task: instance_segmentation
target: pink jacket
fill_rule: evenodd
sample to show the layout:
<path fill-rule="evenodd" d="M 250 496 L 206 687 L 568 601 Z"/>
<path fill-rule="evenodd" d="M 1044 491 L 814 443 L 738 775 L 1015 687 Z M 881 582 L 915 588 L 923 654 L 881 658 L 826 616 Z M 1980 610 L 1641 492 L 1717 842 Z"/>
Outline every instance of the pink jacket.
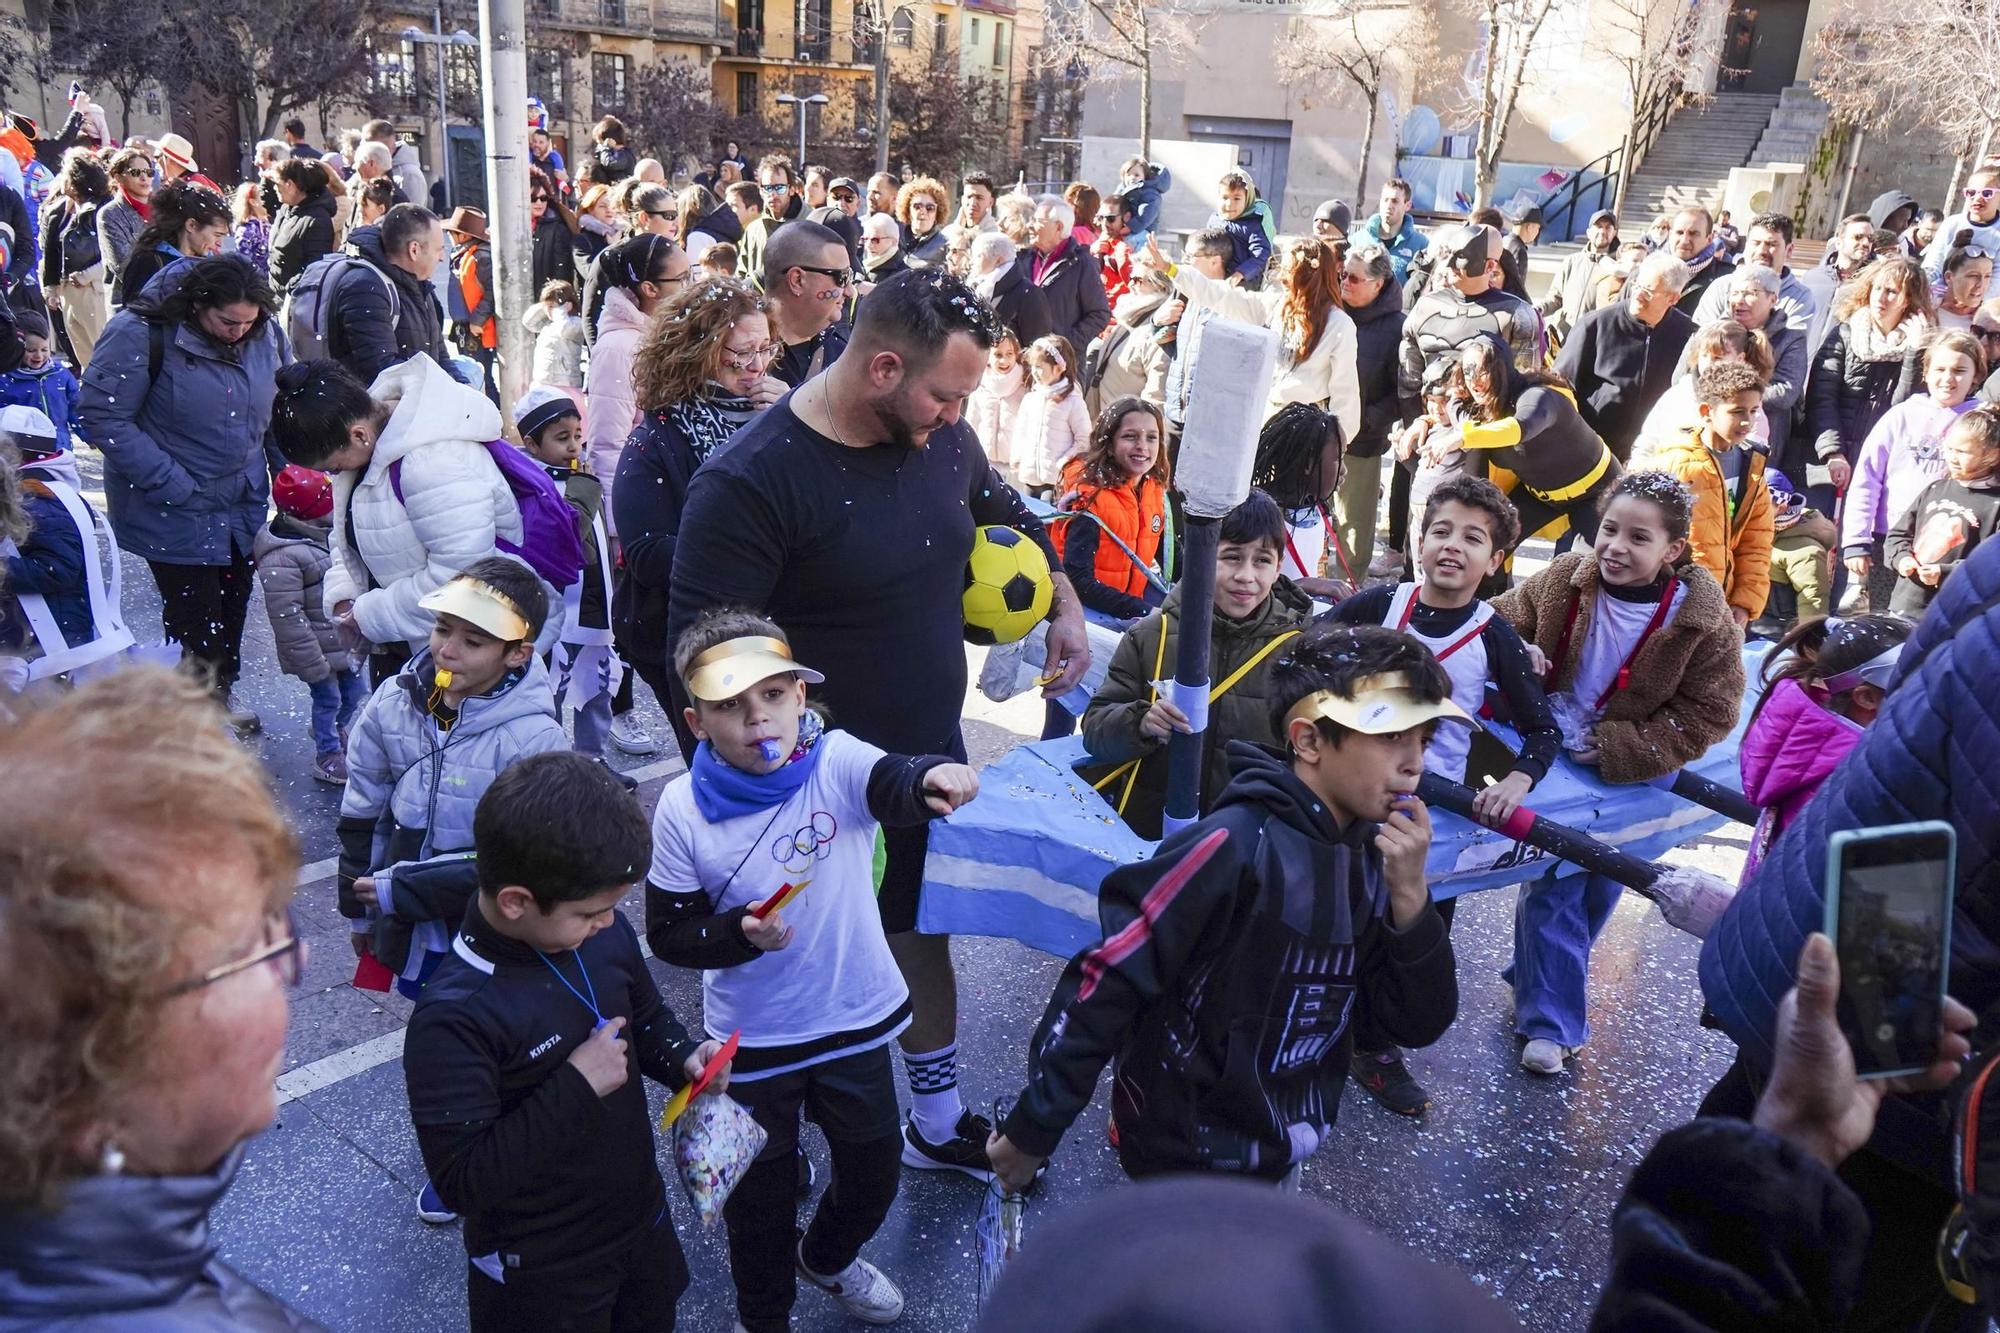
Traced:
<path fill-rule="evenodd" d="M 1955 408 L 1944 408 L 1926 393 L 1919 393 L 1889 409 L 1870 430 L 1854 462 L 1853 476 L 1844 501 L 1841 537 L 1841 552 L 1865 551 L 1874 538 L 1887 532 L 1928 484 L 1945 474 L 1940 442 L 1957 416 L 1977 405 L 1977 399 L 1969 399 Z"/>
<path fill-rule="evenodd" d="M 1746 730 L 1739 749 L 1744 795 L 1765 811 L 1755 831 L 1741 881 L 1746 883 L 1766 850 L 1862 737 L 1862 728 L 1819 704 L 1794 680 L 1783 680 L 1775 687 L 1769 701 Z"/>

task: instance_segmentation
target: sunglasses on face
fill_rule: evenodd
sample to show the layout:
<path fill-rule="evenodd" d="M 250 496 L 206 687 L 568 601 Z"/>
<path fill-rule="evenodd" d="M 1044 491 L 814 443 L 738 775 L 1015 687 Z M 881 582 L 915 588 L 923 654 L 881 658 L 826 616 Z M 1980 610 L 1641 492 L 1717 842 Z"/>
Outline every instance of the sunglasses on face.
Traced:
<path fill-rule="evenodd" d="M 846 268 L 831 269 L 804 265 L 794 265 L 801 271 L 821 275 L 831 280 L 835 286 L 844 287 L 852 283 L 853 279 L 852 269 Z"/>
<path fill-rule="evenodd" d="M 670 220 L 676 220 L 678 216 L 677 210 L 671 209 L 664 210 L 646 210 L 650 216 Z"/>
<path fill-rule="evenodd" d="M 765 184 L 759 187 L 764 194 L 783 194 L 788 192 L 789 186 L 785 184 Z"/>
<path fill-rule="evenodd" d="M 1984 201 L 1993 199 L 1996 195 L 2000 195 L 2000 187 L 1984 187 L 1974 188 L 1968 187 L 1963 190 L 1963 196 L 1968 200 L 1975 200 Z"/>
<path fill-rule="evenodd" d="M 1974 336 L 1983 341 L 1988 341 L 2000 339 L 2000 329 L 1988 328 L 1974 326 L 1970 329 Z"/>

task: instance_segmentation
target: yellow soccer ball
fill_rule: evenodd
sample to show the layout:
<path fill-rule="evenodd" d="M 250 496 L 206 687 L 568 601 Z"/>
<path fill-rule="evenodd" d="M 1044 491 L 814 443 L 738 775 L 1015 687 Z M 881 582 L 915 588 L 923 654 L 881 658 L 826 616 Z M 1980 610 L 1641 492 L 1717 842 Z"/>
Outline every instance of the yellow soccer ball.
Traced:
<path fill-rule="evenodd" d="M 1049 613 L 1053 600 L 1053 585 L 1047 559 L 1040 546 L 1020 531 L 1002 526 L 986 526 L 976 530 L 974 547 L 968 561 L 962 603 L 965 638 L 972 643 L 990 646 L 1018 641 Z"/>

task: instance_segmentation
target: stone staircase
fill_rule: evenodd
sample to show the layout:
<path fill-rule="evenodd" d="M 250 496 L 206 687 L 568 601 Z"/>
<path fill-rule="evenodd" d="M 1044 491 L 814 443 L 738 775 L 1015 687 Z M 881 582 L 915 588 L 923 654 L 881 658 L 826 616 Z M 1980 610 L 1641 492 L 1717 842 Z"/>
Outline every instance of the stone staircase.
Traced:
<path fill-rule="evenodd" d="M 1830 107 L 1803 84 L 1795 84 L 1783 90 L 1766 129 L 1753 150 L 1749 163 L 1760 165 L 1774 163 L 1810 164 L 1830 120 Z"/>
<path fill-rule="evenodd" d="M 1620 218 L 1620 235 L 1634 238 L 1643 233 L 1656 215 L 1695 205 L 1718 210 L 1730 170 L 1763 158 L 1759 146 L 1772 136 L 1783 104 L 1781 95 L 1728 92 L 1715 94 L 1703 104 L 1682 109 L 1673 116 L 1628 184 Z"/>

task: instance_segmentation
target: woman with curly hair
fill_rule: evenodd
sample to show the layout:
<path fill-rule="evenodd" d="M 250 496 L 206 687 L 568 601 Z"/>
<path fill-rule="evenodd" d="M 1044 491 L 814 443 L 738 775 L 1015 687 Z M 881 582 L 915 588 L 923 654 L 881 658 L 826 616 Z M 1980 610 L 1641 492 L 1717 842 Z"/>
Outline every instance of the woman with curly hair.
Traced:
<path fill-rule="evenodd" d="M 785 388 L 768 374 L 780 348 L 769 319 L 770 301 L 744 280 L 718 277 L 701 280 L 666 301 L 641 338 L 631 361 L 631 387 L 642 414 L 619 459 L 612 505 L 623 552 L 622 571 L 613 594 L 613 621 L 621 653 L 652 689 L 672 723 L 684 757 L 693 755 L 694 740 L 681 715 L 686 703 L 672 669 L 672 647 L 666 636 L 670 578 L 682 509 L 694 471 Z"/>
<path fill-rule="evenodd" d="M 941 181 L 929 176 L 914 177 L 902 185 L 896 196 L 895 214 L 904 231 L 905 260 L 911 267 L 942 266 L 945 262 L 947 244 L 946 225 L 950 217 L 950 195 Z"/>
<path fill-rule="evenodd" d="M 208 1215 L 232 1185 L 248 1141 L 273 1122 L 288 1019 L 288 991 L 299 982 L 306 956 L 291 915 L 298 851 L 255 754 L 232 741 L 211 698 L 179 673 L 137 669 L 0 712 L 0 968 L 11 979 L 0 998 L 9 1056 L 0 1069 L 0 1272 L 5 1272 L 6 1323 L 25 1327 L 318 1329 L 217 1260 Z M 88 803 L 43 799 L 50 784 L 92 794 Z"/>

